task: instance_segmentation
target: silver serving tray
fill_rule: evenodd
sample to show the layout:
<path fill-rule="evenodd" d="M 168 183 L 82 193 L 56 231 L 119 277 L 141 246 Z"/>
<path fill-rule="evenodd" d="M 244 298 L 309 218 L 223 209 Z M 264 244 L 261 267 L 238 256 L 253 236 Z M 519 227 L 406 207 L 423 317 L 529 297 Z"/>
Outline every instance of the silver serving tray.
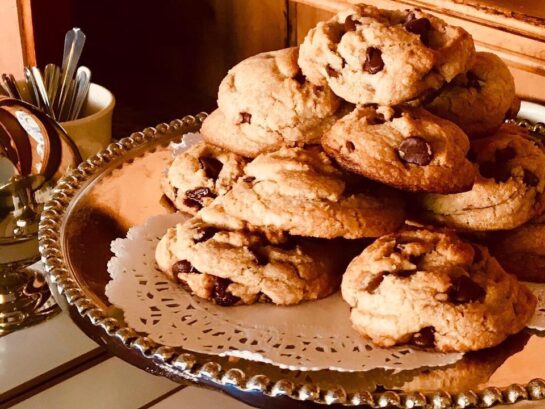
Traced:
<path fill-rule="evenodd" d="M 40 250 L 50 284 L 61 306 L 68 310 L 75 323 L 89 336 L 117 356 L 151 373 L 167 377 L 179 383 L 191 382 L 221 390 L 251 405 L 270 408 L 313 407 L 324 405 L 363 407 L 439 408 L 458 407 L 486 407 L 523 400 L 545 399 L 545 339 L 528 329 L 495 348 L 468 354 L 459 362 L 444 368 L 426 368 L 396 373 L 385 370 L 351 373 L 329 371 L 307 372 L 283 370 L 273 365 L 244 360 L 207 355 L 161 345 L 129 327 L 123 320 L 122 312 L 110 304 L 103 292 L 109 278 L 105 265 L 111 256 L 109 248 L 111 240 L 125 236 L 127 229 L 154 214 L 167 212 L 158 202 L 161 196 L 158 180 L 169 154 L 166 146 L 172 141 L 179 141 L 184 133 L 198 131 L 206 114 L 201 113 L 139 132 L 112 144 L 105 150 L 83 163 L 60 181 L 43 213 L 39 232 Z M 535 125 L 521 120 L 520 125 L 541 131 L 545 128 L 542 124 Z"/>

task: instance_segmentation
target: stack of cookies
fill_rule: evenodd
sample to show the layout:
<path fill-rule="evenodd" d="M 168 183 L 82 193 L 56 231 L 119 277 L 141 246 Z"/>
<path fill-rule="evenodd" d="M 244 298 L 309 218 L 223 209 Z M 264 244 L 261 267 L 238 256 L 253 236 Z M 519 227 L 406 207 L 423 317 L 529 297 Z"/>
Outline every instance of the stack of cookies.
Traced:
<path fill-rule="evenodd" d="M 175 157 L 162 183 L 165 195 L 174 207 L 193 216 L 189 221 L 171 228 L 157 245 L 156 258 L 161 271 L 196 295 L 223 306 L 268 302 L 278 305 L 292 305 L 329 296 L 341 287 L 343 299 L 350 305 L 353 328 L 381 347 L 406 344 L 443 351 L 467 351 L 490 347 L 524 328 L 536 308 L 535 296 L 511 274 L 545 280 L 543 242 L 544 230 L 532 222 L 545 212 L 545 149 L 525 131 L 503 121 L 519 112 L 513 78 L 502 60 L 493 54 L 476 52 L 470 34 L 420 10 L 392 11 L 361 5 L 342 12 L 311 30 L 301 46 L 252 56 L 231 69 L 219 87 L 218 108 L 204 121 L 201 131 L 204 141 Z M 542 273 L 523 274 L 513 260 L 522 258 L 527 251 L 534 251 L 533 262 Z M 464 238 L 478 232 L 479 245 L 459 237 L 455 230 L 464 231 Z M 492 235 L 491 247 L 509 274 L 482 243 Z M 508 245 L 517 239 L 517 249 Z"/>

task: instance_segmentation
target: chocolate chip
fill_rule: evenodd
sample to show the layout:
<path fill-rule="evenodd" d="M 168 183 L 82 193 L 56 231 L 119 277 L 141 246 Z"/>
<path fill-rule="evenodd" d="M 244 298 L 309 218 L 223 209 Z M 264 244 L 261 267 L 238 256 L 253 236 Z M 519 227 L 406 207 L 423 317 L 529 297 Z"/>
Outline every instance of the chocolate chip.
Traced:
<path fill-rule="evenodd" d="M 398 149 L 398 154 L 401 159 L 405 162 L 422 166 L 428 165 L 431 161 L 433 157 L 433 154 L 431 146 L 426 140 L 420 137 L 409 137 L 404 140 L 400 145 Z"/>
<path fill-rule="evenodd" d="M 416 18 L 413 12 L 412 12 L 407 15 L 406 20 L 404 24 L 405 29 L 410 32 L 416 34 L 420 36 L 420 39 L 425 46 L 429 45 L 429 34 L 431 27 L 432 29 L 431 22 L 426 18 Z"/>
<path fill-rule="evenodd" d="M 306 81 L 306 79 L 301 70 L 299 70 L 293 78 L 295 81 L 302 85 L 304 85 Z"/>
<path fill-rule="evenodd" d="M 450 301 L 455 304 L 459 304 L 471 302 L 481 300 L 485 295 L 485 290 L 470 278 L 466 276 L 462 275 L 454 280 L 450 288 L 447 293 Z"/>
<path fill-rule="evenodd" d="M 394 106 L 393 109 L 394 112 L 392 118 L 401 118 L 403 114 L 403 110 L 399 107 L 398 106 Z"/>
<path fill-rule="evenodd" d="M 503 183 L 507 181 L 511 176 L 510 170 L 503 164 L 491 161 L 487 161 L 479 163 L 479 170 L 481 175 L 486 178 L 493 179 L 498 183 Z"/>
<path fill-rule="evenodd" d="M 185 194 L 186 198 L 190 199 L 198 203 L 202 206 L 202 198 L 207 197 L 215 198 L 215 195 L 209 188 L 205 187 L 198 187 L 198 188 L 191 190 L 186 191 Z"/>
<path fill-rule="evenodd" d="M 481 90 L 481 80 L 478 78 L 476 74 L 471 71 L 468 71 L 466 75 L 467 80 L 466 87 L 469 88 L 474 88 L 478 90 Z"/>
<path fill-rule="evenodd" d="M 421 262 L 422 262 L 424 258 L 424 254 L 417 255 L 413 254 L 411 255 L 409 255 L 409 261 L 416 266 L 419 266 Z"/>
<path fill-rule="evenodd" d="M 223 163 L 217 159 L 212 157 L 203 157 L 199 158 L 199 162 L 205 173 L 208 178 L 216 180 L 218 177 L 223 167 Z"/>
<path fill-rule="evenodd" d="M 363 65 L 363 70 L 373 75 L 381 71 L 384 67 L 384 62 L 381 56 L 383 52 L 379 49 L 374 47 L 369 47 L 366 51 L 366 57 L 365 61 Z"/>
<path fill-rule="evenodd" d="M 200 272 L 194 268 L 190 262 L 186 260 L 180 260 L 182 261 L 178 261 L 172 265 L 171 269 L 174 276 L 176 277 L 180 274 L 187 274 L 191 273 L 200 274 Z"/>
<path fill-rule="evenodd" d="M 354 143 L 350 141 L 346 141 L 345 146 L 349 153 L 350 153 L 354 152 L 355 148 L 355 147 Z"/>
<path fill-rule="evenodd" d="M 188 198 L 184 198 L 183 203 L 186 206 L 192 208 L 200 209 L 203 207 L 201 203 L 193 199 Z"/>
<path fill-rule="evenodd" d="M 424 348 L 431 348 L 435 346 L 435 328 L 431 326 L 423 328 L 412 336 L 410 343 L 416 346 Z"/>
<path fill-rule="evenodd" d="M 374 293 L 375 290 L 379 287 L 383 280 L 385 275 L 387 275 L 387 273 L 380 273 L 372 278 L 367 285 L 364 290 L 365 291 L 369 293 Z"/>
<path fill-rule="evenodd" d="M 243 180 L 246 183 L 252 183 L 256 178 L 252 176 L 246 176 L 248 177 L 244 177 Z"/>
<path fill-rule="evenodd" d="M 417 271 L 417 269 L 414 269 L 410 270 L 399 270 L 394 272 L 394 275 L 398 277 L 405 278 L 406 278 L 416 273 Z"/>
<path fill-rule="evenodd" d="M 344 24 L 344 30 L 347 32 L 351 31 L 355 31 L 357 26 L 361 24 L 360 22 L 355 20 L 350 16 L 348 16 L 345 21 Z"/>
<path fill-rule="evenodd" d="M 506 148 L 496 150 L 495 155 L 496 161 L 499 162 L 507 162 L 512 159 L 516 157 L 516 151 L 513 147 L 509 146 L 505 147 Z"/>
<path fill-rule="evenodd" d="M 219 230 L 213 227 L 206 227 L 208 228 L 198 230 L 199 236 L 193 239 L 194 243 L 198 243 L 205 242 L 212 238 Z"/>
<path fill-rule="evenodd" d="M 275 244 L 277 247 L 284 250 L 289 251 L 295 250 L 297 248 L 298 242 L 293 236 L 288 236 L 285 240 L 280 243 Z"/>
<path fill-rule="evenodd" d="M 257 247 L 256 247 L 249 248 L 250 253 L 251 252 L 255 259 L 257 264 L 261 266 L 263 266 L 269 263 L 269 260 L 267 256 Z"/>
<path fill-rule="evenodd" d="M 534 173 L 524 168 L 524 172 L 523 181 L 526 185 L 534 187 L 538 185 L 540 180 L 539 179 Z"/>
<path fill-rule="evenodd" d="M 387 121 L 386 120 L 383 114 L 380 113 L 376 113 L 376 115 L 368 119 L 368 124 L 373 125 L 378 125 L 383 124 Z"/>
<path fill-rule="evenodd" d="M 327 65 L 326 70 L 329 77 L 333 78 L 337 78 L 339 75 L 338 71 L 337 71 L 329 65 Z"/>
<path fill-rule="evenodd" d="M 239 115 L 239 119 L 238 124 L 246 124 L 244 123 L 250 124 L 251 122 L 252 115 L 250 113 L 246 112 L 241 112 Z"/>
<path fill-rule="evenodd" d="M 231 306 L 237 303 L 241 299 L 235 296 L 227 290 L 228 286 L 232 283 L 229 279 L 221 278 L 217 277 L 213 286 L 211 295 L 213 300 L 217 305 L 224 306 Z"/>

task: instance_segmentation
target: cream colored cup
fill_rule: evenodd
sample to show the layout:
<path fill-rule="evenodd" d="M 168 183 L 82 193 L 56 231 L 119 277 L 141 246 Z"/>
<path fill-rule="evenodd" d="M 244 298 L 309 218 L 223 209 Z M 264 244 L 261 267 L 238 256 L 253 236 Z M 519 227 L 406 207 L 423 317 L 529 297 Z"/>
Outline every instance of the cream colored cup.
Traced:
<path fill-rule="evenodd" d="M 77 146 L 81 155 L 84 160 L 102 150 L 111 142 L 112 134 L 112 117 L 115 104 L 115 98 L 111 92 L 98 84 L 91 83 L 87 100 L 83 107 L 80 119 L 65 122 L 61 122 L 61 124 Z"/>
<path fill-rule="evenodd" d="M 60 123 L 78 147 L 83 160 L 97 153 L 107 147 L 111 141 L 112 133 L 112 117 L 115 104 L 115 98 L 111 92 L 102 86 L 91 82 L 87 100 L 83 106 L 79 119 Z M 17 81 L 18 85 L 25 100 L 29 101 L 29 89 L 24 81 Z"/>

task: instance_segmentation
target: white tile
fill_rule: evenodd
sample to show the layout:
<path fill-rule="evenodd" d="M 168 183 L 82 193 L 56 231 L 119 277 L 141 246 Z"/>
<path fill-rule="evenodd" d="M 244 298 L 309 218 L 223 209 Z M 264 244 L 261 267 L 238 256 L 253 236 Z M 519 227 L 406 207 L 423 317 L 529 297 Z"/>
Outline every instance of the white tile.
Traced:
<path fill-rule="evenodd" d="M 127 363 L 117 358 L 111 358 L 91 368 L 13 406 L 14 409 L 97 409 L 135 409 L 157 398 L 178 386 L 179 385 L 163 377 L 154 376 Z"/>
<path fill-rule="evenodd" d="M 10 334 L 0 338 L 0 394 L 36 377 L 86 353 L 98 347 L 96 343 L 89 338 L 71 321 L 67 313 L 63 312 L 55 317 L 36 325 Z"/>
<path fill-rule="evenodd" d="M 249 409 L 251 407 L 232 398 L 222 393 L 199 388 L 192 385 L 181 390 L 152 406 L 151 409 L 210 409 L 214 408 L 229 409 Z"/>

